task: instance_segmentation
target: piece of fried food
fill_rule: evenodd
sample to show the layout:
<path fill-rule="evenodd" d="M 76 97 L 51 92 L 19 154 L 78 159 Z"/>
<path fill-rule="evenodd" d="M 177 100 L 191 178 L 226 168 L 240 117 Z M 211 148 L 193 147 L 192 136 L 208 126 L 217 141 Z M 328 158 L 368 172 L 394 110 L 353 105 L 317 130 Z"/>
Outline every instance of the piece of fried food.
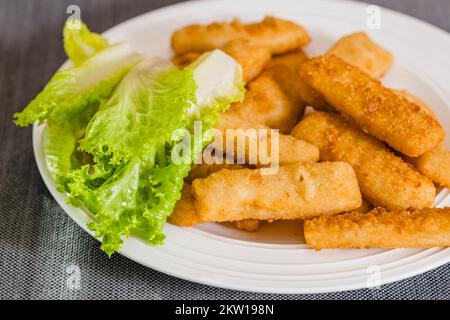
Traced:
<path fill-rule="evenodd" d="M 185 67 L 189 65 L 199 58 L 202 54 L 203 53 L 195 52 L 188 52 L 183 54 L 175 55 L 172 59 L 172 63 L 177 66 L 180 67 Z"/>
<path fill-rule="evenodd" d="M 173 224 L 180 226 L 186 227 L 190 227 L 194 225 L 204 223 L 202 219 L 198 214 L 195 203 L 195 200 L 192 195 L 191 189 L 191 185 L 185 183 L 182 190 L 181 197 L 177 202 L 173 213 L 169 216 L 168 221 Z M 261 221 L 252 219 L 247 220 L 233 221 L 232 223 L 236 228 L 250 232 L 254 232 L 258 230 L 261 224 Z"/>
<path fill-rule="evenodd" d="M 258 76 L 263 70 L 269 62 L 271 58 L 270 50 L 265 47 L 262 47 L 247 39 L 236 39 L 227 43 L 222 47 L 220 49 L 232 57 L 241 65 L 243 72 L 243 77 L 245 82 L 249 82 Z M 184 67 L 195 61 L 201 54 L 196 52 L 190 52 L 177 55 L 171 60 L 174 64 L 180 67 Z"/>
<path fill-rule="evenodd" d="M 417 170 L 438 184 L 444 187 L 450 188 L 450 151 L 442 144 L 441 144 L 424 153 L 424 154 L 416 158 L 406 157 L 406 160 L 412 164 L 417 168 Z"/>
<path fill-rule="evenodd" d="M 387 149 L 383 143 L 361 130 L 352 123 L 338 114 L 315 112 L 305 117 L 294 129 L 291 134 L 300 139 L 304 140 L 317 146 L 320 152 L 320 159 L 324 161 L 344 161 L 350 164 L 355 171 L 363 196 L 371 203 L 376 206 L 381 206 L 391 210 L 428 207 L 433 204 L 436 191 L 434 185 L 429 179 L 418 172 L 412 167 Z"/>
<path fill-rule="evenodd" d="M 198 214 L 193 196 L 191 190 L 191 184 L 185 183 L 182 190 L 180 199 L 176 203 L 174 210 L 167 220 L 171 223 L 180 226 L 189 227 L 194 225 L 199 224 L 204 222 Z"/>
<path fill-rule="evenodd" d="M 270 61 L 267 66 L 268 69 L 274 67 L 280 66 L 287 67 L 293 70 L 298 70 L 302 64 L 308 60 L 309 58 L 303 49 L 298 49 L 300 50 L 297 50 L 278 55 L 274 55 Z"/>
<path fill-rule="evenodd" d="M 239 164 L 227 164 L 225 160 L 223 160 L 222 163 L 217 163 L 206 164 L 208 163 L 193 164 L 188 176 L 185 179 L 186 182 L 191 183 L 195 179 L 204 178 L 215 172 L 219 171 L 223 169 L 233 170 L 242 169 L 245 167 Z"/>
<path fill-rule="evenodd" d="M 303 105 L 308 105 L 313 107 L 318 110 L 332 110 L 332 107 L 301 79 L 298 72 L 302 64 L 309 59 L 303 50 L 297 50 L 280 55 L 273 56 L 266 68 L 267 70 L 274 69 L 276 70 L 281 67 L 284 72 L 278 72 L 278 81 L 283 84 L 284 90 L 290 93 L 296 101 L 303 102 Z"/>
<path fill-rule="evenodd" d="M 206 221 L 225 221 L 245 219 L 257 219 L 261 220 L 278 219 L 292 219 L 312 217 L 320 215 L 329 215 L 351 210 L 360 206 L 362 201 L 356 177 L 351 166 L 343 162 L 326 162 L 301 165 L 281 166 L 275 175 L 263 175 L 261 169 L 223 170 L 212 174 L 207 178 L 193 180 L 192 191 L 196 202 L 199 215 Z"/>
<path fill-rule="evenodd" d="M 253 81 L 249 83 L 247 92 L 243 102 L 233 104 L 227 112 L 242 119 L 247 119 L 254 123 L 259 123 L 273 129 L 279 129 L 281 133 L 288 133 L 298 121 L 304 112 L 305 105 L 299 98 L 288 82 L 291 76 L 291 72 L 286 67 L 278 66 L 265 71 Z"/>
<path fill-rule="evenodd" d="M 263 70 L 269 62 L 271 58 L 271 52 L 267 47 L 261 46 L 248 39 L 236 39 L 228 42 L 220 49 L 232 57 L 242 66 L 243 72 L 243 78 L 246 83 L 254 79 L 261 74 Z"/>
<path fill-rule="evenodd" d="M 391 53 L 376 43 L 364 32 L 356 32 L 340 38 L 328 51 L 327 54 L 331 54 L 340 58 L 346 62 L 359 68 L 374 78 L 378 78 L 382 76 L 391 68 L 393 61 L 393 57 Z"/>
<path fill-rule="evenodd" d="M 367 213 L 358 213 L 354 212 L 335 216 L 324 216 L 304 221 L 304 234 L 307 245 L 315 249 L 354 248 L 358 249 L 369 248 L 413 248 L 418 247 L 427 248 L 439 246 L 450 246 L 450 207 L 434 208 L 412 209 L 403 211 L 388 211 L 382 208 L 377 208 Z"/>
<path fill-rule="evenodd" d="M 238 141 L 245 142 L 244 157 L 240 157 L 245 163 L 255 165 L 258 167 L 263 167 L 275 164 L 283 165 L 292 164 L 302 164 L 310 162 L 317 162 L 319 159 L 319 152 L 318 148 L 311 144 L 288 135 L 282 134 L 278 134 L 278 148 L 273 148 L 275 152 L 278 150 L 278 155 L 272 155 L 272 143 L 277 140 L 272 140 L 274 136 L 269 128 L 265 126 L 245 120 L 232 114 L 226 112 L 221 115 L 219 122 L 215 127 L 222 133 L 223 141 L 215 140 L 210 146 L 227 154 L 233 159 L 239 159 Z M 234 129 L 234 131 L 227 131 L 227 129 Z M 271 163 L 275 161 L 278 163 Z"/>
<path fill-rule="evenodd" d="M 181 227 L 191 227 L 196 224 L 205 223 L 202 219 L 198 214 L 195 205 L 195 200 L 192 194 L 191 189 L 191 185 L 185 183 L 181 192 L 181 198 L 177 202 L 174 210 L 167 220 L 171 223 Z M 232 223 L 237 229 L 246 230 L 244 231 L 254 232 L 258 230 L 262 222 L 258 220 L 248 219 L 249 220 L 233 221 Z"/>
<path fill-rule="evenodd" d="M 385 87 L 379 82 L 357 68 L 332 55 L 325 55 L 310 60 L 302 65 L 300 75 L 304 81 L 321 95 L 335 108 L 349 117 L 367 132 L 386 142 L 395 149 L 411 157 L 419 156 L 443 141 L 445 133 L 439 122 L 418 106 Z"/>
<path fill-rule="evenodd" d="M 176 31 L 172 35 L 171 42 L 173 51 L 177 54 L 189 52 L 203 52 L 223 47 L 227 42 L 240 38 L 250 39 L 260 46 L 268 48 L 272 54 L 277 54 L 300 48 L 306 45 L 310 40 L 309 36 L 305 29 L 299 25 L 290 21 L 268 16 L 261 22 L 246 24 L 242 24 L 237 18 L 231 22 L 214 23 L 207 25 L 201 25 L 195 24 L 187 26 Z"/>
<path fill-rule="evenodd" d="M 412 94 L 406 90 L 400 89 L 393 89 L 394 92 L 398 95 L 405 98 L 409 101 L 415 104 L 420 107 L 423 111 L 427 112 L 432 117 L 436 118 L 436 116 L 433 110 L 432 109 L 425 101 L 418 97 Z"/>

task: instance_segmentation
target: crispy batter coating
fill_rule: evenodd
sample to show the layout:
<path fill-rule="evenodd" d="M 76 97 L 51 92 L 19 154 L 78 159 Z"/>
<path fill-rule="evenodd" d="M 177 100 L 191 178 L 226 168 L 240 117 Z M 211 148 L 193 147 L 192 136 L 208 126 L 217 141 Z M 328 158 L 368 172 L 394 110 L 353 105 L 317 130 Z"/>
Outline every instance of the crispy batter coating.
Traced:
<path fill-rule="evenodd" d="M 207 178 L 194 180 L 192 192 L 196 201 L 199 214 L 205 221 L 223 221 L 247 219 L 258 219 L 262 220 L 277 219 L 292 219 L 312 217 L 320 215 L 329 215 L 351 210 L 361 205 L 361 197 L 355 174 L 350 165 L 342 162 L 326 162 L 303 165 L 295 165 L 280 167 L 277 173 L 273 175 L 262 175 L 261 169 L 223 170 L 212 174 Z"/>
<path fill-rule="evenodd" d="M 268 16 L 263 21 L 255 23 L 245 24 L 236 19 L 231 22 L 214 23 L 207 25 L 200 25 L 196 24 L 187 26 L 174 32 L 171 39 L 172 48 L 175 53 L 179 54 L 193 51 L 196 52 L 202 52 L 220 48 L 228 42 L 240 38 L 252 40 L 257 44 L 268 49 L 274 54 L 282 53 L 300 48 L 306 45 L 310 40 L 309 35 L 303 27 L 290 21 Z"/>
<path fill-rule="evenodd" d="M 327 54 L 331 54 L 340 58 L 346 62 L 359 68 L 374 78 L 378 78 L 382 76 L 391 68 L 393 61 L 393 57 L 391 53 L 376 43 L 364 32 L 356 32 L 340 38 L 328 51 Z"/>
<path fill-rule="evenodd" d="M 198 214 L 193 196 L 191 190 L 191 185 L 186 183 L 185 183 L 182 190 L 181 197 L 177 202 L 174 210 L 168 219 L 169 222 L 176 225 L 188 227 L 199 224 L 204 222 Z"/>
<path fill-rule="evenodd" d="M 231 170 L 242 169 L 244 168 L 244 166 L 237 164 L 228 164 L 224 161 L 221 163 L 216 163 L 208 164 L 204 163 L 198 164 L 193 164 L 188 176 L 185 180 L 186 182 L 191 183 L 194 179 L 203 178 L 204 178 L 215 172 L 225 169 Z"/>
<path fill-rule="evenodd" d="M 173 224 L 180 226 L 186 227 L 190 227 L 194 225 L 204 223 L 201 217 L 198 215 L 195 203 L 195 200 L 192 195 L 191 189 L 191 185 L 186 183 L 183 187 L 181 197 L 177 203 L 173 212 L 169 217 L 168 221 Z M 258 230 L 262 222 L 262 221 L 251 219 L 246 219 L 248 220 L 234 221 L 230 224 L 238 229 L 245 230 L 245 231 L 254 232 Z"/>
<path fill-rule="evenodd" d="M 303 102 L 303 105 L 309 105 L 318 110 L 332 110 L 332 107 L 300 78 L 298 71 L 302 64 L 309 59 L 303 50 L 296 50 L 285 54 L 274 56 L 266 68 L 269 70 L 273 68 L 275 69 L 282 68 L 283 72 L 277 72 L 281 75 L 278 76 L 279 81 L 284 84 L 283 86 L 287 92 L 294 96 L 295 101 Z"/>
<path fill-rule="evenodd" d="M 303 113 L 305 105 L 299 98 L 297 94 L 292 90 L 291 73 L 288 68 L 280 66 L 263 72 L 262 74 L 253 81 L 249 83 L 246 95 L 243 102 L 233 104 L 227 112 L 243 119 L 249 119 L 249 121 L 262 124 L 274 129 L 279 129 L 281 133 L 288 133 L 298 121 Z"/>
<path fill-rule="evenodd" d="M 267 68 L 270 68 L 280 66 L 287 67 L 294 70 L 298 70 L 302 64 L 308 60 L 309 59 L 307 55 L 304 51 L 303 49 L 299 49 L 282 54 L 273 56 L 268 65 L 267 64 Z"/>
<path fill-rule="evenodd" d="M 422 155 L 414 158 L 405 156 L 404 159 L 413 165 L 423 174 L 438 184 L 444 187 L 450 188 L 450 151 L 442 144 L 440 144 L 426 152 Z M 436 117 L 432 109 L 420 98 L 412 94 L 405 90 L 395 90 L 395 92 L 416 104 L 431 116 Z"/>
<path fill-rule="evenodd" d="M 246 219 L 244 220 L 232 222 L 232 226 L 233 225 L 238 229 L 239 229 L 250 232 L 256 232 L 260 227 L 262 223 L 262 221 L 261 220 L 251 219 Z"/>
<path fill-rule="evenodd" d="M 358 124 L 361 128 L 387 143 L 395 149 L 409 156 L 416 157 L 424 153 L 443 141 L 445 133 L 440 124 L 432 117 L 418 106 L 385 87 L 379 82 L 357 68 L 346 63 L 333 55 L 324 55 L 310 60 L 302 65 L 300 75 L 305 82 L 320 94 L 334 107 L 339 111 L 345 114 Z"/>
<path fill-rule="evenodd" d="M 267 47 L 261 46 L 248 39 L 238 39 L 230 41 L 220 49 L 235 59 L 239 63 L 241 64 L 243 71 L 243 77 L 245 82 L 248 82 L 258 77 L 269 62 L 271 58 L 271 52 Z"/>
<path fill-rule="evenodd" d="M 180 67 L 185 67 L 189 65 L 199 58 L 202 54 L 203 53 L 195 52 L 188 52 L 183 54 L 175 55 L 172 59 L 172 63 L 177 66 Z"/>
<path fill-rule="evenodd" d="M 393 90 L 396 94 L 401 96 L 405 98 L 409 101 L 415 104 L 420 107 L 423 111 L 427 112 L 432 117 L 436 118 L 436 116 L 434 112 L 430 106 L 423 100 L 417 96 L 416 96 L 412 94 L 406 90 L 400 89 L 402 90 L 397 89 L 393 89 Z"/>
<path fill-rule="evenodd" d="M 271 152 L 273 135 L 268 127 L 242 119 L 227 112 L 221 115 L 218 125 L 216 127 L 222 134 L 223 140 L 221 145 L 219 141 L 215 141 L 210 145 L 217 150 L 221 150 L 228 155 L 233 155 L 233 159 L 238 159 L 239 154 L 237 146 L 238 140 L 245 141 L 245 163 L 255 164 L 258 168 L 271 165 L 273 161 L 277 160 L 279 165 L 296 164 L 302 164 L 310 162 L 317 162 L 319 159 L 319 152 L 318 148 L 311 144 L 288 135 L 282 134 L 278 134 L 278 157 L 273 157 Z M 234 135 L 227 136 L 227 129 L 234 129 Z M 260 129 L 265 129 L 268 131 L 260 131 Z M 252 144 L 255 148 L 251 148 Z"/>
<path fill-rule="evenodd" d="M 262 47 L 247 39 L 236 39 L 227 43 L 222 47 L 220 49 L 232 57 L 241 65 L 243 72 L 243 77 L 245 82 L 249 82 L 255 78 L 260 74 L 269 62 L 271 58 L 271 51 L 265 47 Z M 197 52 L 190 52 L 177 55 L 171 60 L 174 64 L 180 67 L 184 67 L 195 61 L 201 54 Z"/>
<path fill-rule="evenodd" d="M 415 166 L 418 170 L 420 172 L 438 184 L 444 187 L 450 188 L 450 151 L 443 145 L 438 145 L 417 158 L 406 157 L 406 160 Z"/>
<path fill-rule="evenodd" d="M 367 213 L 359 213 L 355 212 L 334 216 L 323 216 L 305 221 L 304 226 L 304 234 L 307 245 L 315 249 L 350 248 L 362 249 L 367 248 L 410 248 L 421 247 L 426 248 L 438 246 L 450 246 L 450 207 L 434 208 L 412 209 L 403 211 L 388 211 L 382 208 L 377 208 Z"/>
<path fill-rule="evenodd" d="M 343 117 L 337 114 L 315 112 L 305 117 L 294 129 L 291 134 L 296 137 L 316 145 L 320 151 L 320 158 L 324 161 L 344 161 L 350 164 L 356 173 L 362 194 L 373 205 L 385 207 L 391 210 L 412 208 L 421 208 L 431 206 L 434 201 L 436 191 L 432 182 L 386 148 L 384 144 L 375 138 L 365 133 Z"/>

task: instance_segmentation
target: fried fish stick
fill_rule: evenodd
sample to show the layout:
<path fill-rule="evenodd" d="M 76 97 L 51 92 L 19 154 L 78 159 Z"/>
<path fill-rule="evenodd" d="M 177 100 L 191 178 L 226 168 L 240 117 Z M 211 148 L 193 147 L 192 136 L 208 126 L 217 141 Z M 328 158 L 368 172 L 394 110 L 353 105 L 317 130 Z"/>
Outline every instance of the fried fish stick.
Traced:
<path fill-rule="evenodd" d="M 290 21 L 269 16 L 264 18 L 262 22 L 247 24 L 242 24 L 237 18 L 231 22 L 213 23 L 209 25 L 200 25 L 196 24 L 187 26 L 174 32 L 171 39 L 172 49 L 177 54 L 189 52 L 203 52 L 223 47 L 227 42 L 240 38 L 250 39 L 260 46 L 268 48 L 272 54 L 277 54 L 300 48 L 306 45 L 310 40 L 309 35 L 303 27 Z"/>
<path fill-rule="evenodd" d="M 288 70 L 282 73 L 280 79 L 287 79 L 283 81 L 287 90 L 293 94 L 297 100 L 303 102 L 303 104 L 311 106 L 318 110 L 332 110 L 332 107 L 302 80 L 299 75 L 298 71 L 303 63 L 307 61 L 308 57 L 303 50 L 297 50 L 280 55 L 273 56 L 266 68 L 267 69 L 282 67 Z"/>
<path fill-rule="evenodd" d="M 393 60 L 392 54 L 371 40 L 367 34 L 363 32 L 357 32 L 345 36 L 341 38 L 328 50 L 327 54 L 331 54 L 337 56 L 347 63 L 356 66 L 374 78 L 378 78 L 382 76 L 391 68 Z"/>
<path fill-rule="evenodd" d="M 439 246 L 450 246 L 450 207 L 434 208 L 412 209 L 403 211 L 388 211 L 382 208 L 377 208 L 367 213 L 358 213 L 354 212 L 335 216 L 323 216 L 305 221 L 304 226 L 304 234 L 307 245 L 315 249 L 353 248 L 357 249 L 370 248 L 427 248 Z"/>
<path fill-rule="evenodd" d="M 433 148 L 422 155 L 416 158 L 406 157 L 406 160 L 416 167 L 419 172 L 428 177 L 435 182 L 440 185 L 444 187 L 450 188 L 450 152 L 445 146 L 441 144 Z"/>
<path fill-rule="evenodd" d="M 249 83 L 246 95 L 243 102 L 233 104 L 227 112 L 237 117 L 244 119 L 248 119 L 253 122 L 262 124 L 274 129 L 279 129 L 281 133 L 288 133 L 298 121 L 303 113 L 305 105 L 291 89 L 287 80 L 291 74 L 287 68 L 281 66 L 263 72 L 260 76 L 253 81 Z"/>
<path fill-rule="evenodd" d="M 278 55 L 273 56 L 268 65 L 267 64 L 267 68 L 270 68 L 280 66 L 291 68 L 294 70 L 298 70 L 302 64 L 308 60 L 309 59 L 304 50 L 300 49 L 298 50 L 297 50 Z"/>
<path fill-rule="evenodd" d="M 306 218 L 321 215 L 329 215 L 351 210 L 361 205 L 361 196 L 354 172 L 350 165 L 342 162 L 325 162 L 311 164 L 280 167 L 276 175 L 263 175 L 260 169 L 224 170 L 214 173 L 207 178 L 194 180 L 192 192 L 196 201 L 198 211 L 202 219 L 209 221 L 225 221 L 243 219 L 258 219 L 262 220 L 277 219 L 289 219 Z"/>
<path fill-rule="evenodd" d="M 172 59 L 172 63 L 177 66 L 180 67 L 185 67 L 189 65 L 199 58 L 202 54 L 197 52 L 188 52 L 183 54 L 175 55 Z"/>
<path fill-rule="evenodd" d="M 228 42 L 220 49 L 232 57 L 242 66 L 243 72 L 244 81 L 248 82 L 254 79 L 261 74 L 263 70 L 269 62 L 271 58 L 271 52 L 267 47 L 261 46 L 257 44 L 250 40 L 244 39 L 236 39 Z"/>
<path fill-rule="evenodd" d="M 278 141 L 274 140 L 273 135 L 268 127 L 245 120 L 226 112 L 221 115 L 218 125 L 216 127 L 222 134 L 223 140 L 221 144 L 213 142 L 212 146 L 217 149 L 223 152 L 233 156 L 236 160 L 239 156 L 237 147 L 238 139 L 245 142 L 245 152 L 244 159 L 248 164 L 251 159 L 255 159 L 252 164 L 259 166 L 265 166 L 269 165 L 266 160 L 277 160 L 279 165 L 296 164 L 302 164 L 310 162 L 317 162 L 319 159 L 319 152 L 318 148 L 311 144 L 288 135 L 278 134 Z M 272 143 L 278 142 L 278 154 L 275 159 L 271 153 L 272 149 Z M 227 133 L 227 129 L 235 129 L 232 131 Z M 234 142 L 226 141 L 233 138 Z M 266 147 L 266 151 L 261 149 Z M 232 150 L 229 149 L 231 145 Z M 267 159 L 263 156 L 267 156 Z"/>
<path fill-rule="evenodd" d="M 243 77 L 245 82 L 249 82 L 258 76 L 263 70 L 269 62 L 271 58 L 270 50 L 264 47 L 259 46 L 251 41 L 246 39 L 237 39 L 229 42 L 222 47 L 220 49 L 232 57 L 241 65 L 243 72 Z M 171 60 L 176 66 L 184 67 L 195 61 L 201 54 L 196 52 L 190 52 L 178 55 L 177 55 Z"/>
<path fill-rule="evenodd" d="M 169 217 L 168 221 L 173 224 L 180 226 L 186 227 L 190 227 L 194 225 L 204 223 L 204 222 L 198 214 L 195 204 L 195 200 L 192 195 L 191 189 L 191 185 L 185 184 L 182 190 L 181 197 L 176 204 L 174 211 Z M 236 221 L 232 222 L 232 223 L 236 228 L 250 232 L 254 232 L 258 230 L 261 224 L 261 221 L 252 219 Z"/>
<path fill-rule="evenodd" d="M 402 90 L 397 89 L 393 89 L 393 90 L 396 94 L 401 96 L 405 98 L 409 101 L 415 104 L 420 107 L 423 111 L 427 112 L 432 117 L 436 118 L 436 116 L 433 111 L 431 107 L 426 104 L 422 99 L 412 94 L 406 90 L 400 89 Z"/>
<path fill-rule="evenodd" d="M 315 145 L 319 148 L 321 161 L 344 161 L 350 164 L 355 171 L 363 195 L 372 205 L 385 207 L 391 210 L 428 207 L 433 204 L 436 191 L 432 182 L 426 177 L 422 175 L 399 157 L 395 156 L 382 142 L 364 132 L 340 115 L 320 112 L 315 112 L 305 117 L 292 131 L 292 135 Z"/>
<path fill-rule="evenodd" d="M 203 178 L 204 178 L 215 172 L 219 171 L 223 169 L 227 169 L 232 170 L 241 169 L 245 168 L 241 165 L 237 164 L 227 164 L 225 160 L 223 160 L 222 163 L 215 163 L 209 164 L 205 163 L 197 164 L 193 164 L 188 176 L 185 180 L 186 182 L 191 183 L 194 179 Z"/>
<path fill-rule="evenodd" d="M 442 144 L 440 144 L 426 152 L 420 156 L 415 158 L 404 156 L 405 160 L 415 166 L 418 170 L 420 172 L 438 184 L 445 187 L 450 188 L 450 151 Z M 405 90 L 395 90 L 396 93 L 415 103 L 431 116 L 436 117 L 432 109 L 420 98 L 412 94 Z"/>
<path fill-rule="evenodd" d="M 174 210 L 168 219 L 169 222 L 176 225 L 187 227 L 202 223 L 204 222 L 198 214 L 195 204 L 195 200 L 193 197 L 190 184 L 185 183 L 181 193 L 181 198 L 177 202 Z"/>
<path fill-rule="evenodd" d="M 385 87 L 379 82 L 357 68 L 346 63 L 332 54 L 311 59 L 302 65 L 300 75 L 304 81 L 321 95 L 336 109 L 349 117 L 367 132 L 386 142 L 395 149 L 411 157 L 419 156 L 443 141 L 445 133 L 439 122 L 418 106 Z"/>

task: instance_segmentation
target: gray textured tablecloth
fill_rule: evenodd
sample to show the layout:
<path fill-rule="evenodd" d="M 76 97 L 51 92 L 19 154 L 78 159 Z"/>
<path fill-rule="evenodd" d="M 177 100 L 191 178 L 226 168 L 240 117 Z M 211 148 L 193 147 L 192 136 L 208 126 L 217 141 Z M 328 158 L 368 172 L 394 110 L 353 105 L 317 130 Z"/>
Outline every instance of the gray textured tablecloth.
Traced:
<path fill-rule="evenodd" d="M 71 4 L 78 4 L 82 10 L 82 17 L 94 31 L 102 31 L 139 14 L 178 2 L 171 0 L 87 0 L 83 1 L 35 0 L 0 0 L 0 244 L 0 298 L 9 299 L 91 299 L 129 299 L 136 298 L 159 299 L 189 299 L 193 298 L 218 299 L 320 299 L 327 298 L 340 299 L 407 298 L 450 299 L 450 264 L 407 280 L 382 286 L 379 290 L 362 290 L 339 293 L 312 295 L 276 295 L 248 293 L 215 288 L 178 279 L 142 266 L 118 254 L 109 259 L 100 251 L 98 242 L 86 233 L 63 212 L 46 189 L 35 164 L 32 151 L 31 128 L 24 129 L 16 128 L 12 122 L 12 115 L 23 108 L 36 94 L 65 59 L 61 38 L 61 30 L 66 17 L 66 7 Z M 450 0 L 379 0 L 371 2 L 410 14 L 450 31 Z M 75 272 L 70 265 L 79 266 L 81 278 L 80 286 L 75 282 L 68 286 L 66 279 Z"/>

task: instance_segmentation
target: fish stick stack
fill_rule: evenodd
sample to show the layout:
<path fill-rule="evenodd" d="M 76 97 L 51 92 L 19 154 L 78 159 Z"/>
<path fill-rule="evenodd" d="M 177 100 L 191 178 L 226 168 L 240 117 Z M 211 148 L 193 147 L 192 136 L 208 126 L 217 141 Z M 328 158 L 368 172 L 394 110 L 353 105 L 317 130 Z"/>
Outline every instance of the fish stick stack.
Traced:
<path fill-rule="evenodd" d="M 450 188 L 450 153 L 444 144 L 445 133 L 431 107 L 410 92 L 386 87 L 378 80 L 392 68 L 394 56 L 363 32 L 355 32 L 338 39 L 325 54 L 310 59 L 302 49 L 311 40 L 306 30 L 295 22 L 267 16 L 262 22 L 244 24 L 237 20 L 206 25 L 191 25 L 176 31 L 171 38 L 175 64 L 185 66 L 197 59 L 203 52 L 219 48 L 231 56 L 242 65 L 247 92 L 244 100 L 231 106 L 221 117 L 216 128 L 226 138 L 214 141 L 207 148 L 219 152 L 236 161 L 237 140 L 243 137 L 224 135 L 228 129 L 238 129 L 246 140 L 269 152 L 274 143 L 278 144 L 278 168 L 273 174 L 265 175 L 262 171 L 266 165 L 247 145 L 241 164 L 202 164 L 194 166 L 170 221 L 183 227 L 205 222 L 231 222 L 234 227 L 250 231 L 256 231 L 264 221 L 304 219 L 304 233 L 307 245 L 315 249 L 354 248 L 392 248 L 450 246 L 450 208 L 432 208 L 436 193 L 436 185 Z M 251 129 L 269 131 L 268 136 L 246 134 Z"/>

